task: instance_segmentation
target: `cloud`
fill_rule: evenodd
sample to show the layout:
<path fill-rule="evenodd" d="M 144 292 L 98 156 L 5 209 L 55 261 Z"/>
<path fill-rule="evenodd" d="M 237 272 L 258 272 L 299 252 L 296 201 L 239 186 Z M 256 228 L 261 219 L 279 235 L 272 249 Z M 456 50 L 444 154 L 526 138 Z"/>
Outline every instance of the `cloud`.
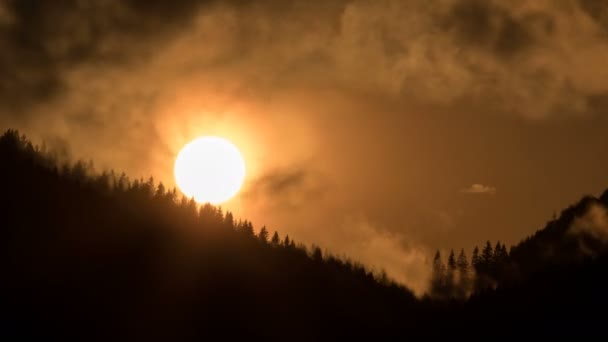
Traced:
<path fill-rule="evenodd" d="M 273 194 L 280 195 L 294 189 L 299 192 L 308 174 L 302 169 L 294 169 L 292 170 L 275 170 L 262 176 L 257 180 L 255 182 L 251 191 L 264 191 Z"/>
<path fill-rule="evenodd" d="M 291 167 L 287 168 L 277 168 L 266 172 L 250 182 L 244 190 L 243 199 L 250 206 L 263 206 L 272 210 L 277 210 L 289 212 L 301 208 L 306 207 L 309 203 L 321 201 L 325 193 L 329 191 L 330 185 L 327 180 L 319 173 L 314 171 L 309 167 Z"/>
<path fill-rule="evenodd" d="M 385 271 L 390 278 L 402 284 L 406 285 L 418 295 L 422 295 L 427 289 L 430 277 L 430 266 L 428 262 L 429 251 L 417 244 L 411 239 L 405 239 L 404 237 L 381 228 L 362 215 L 346 215 L 342 222 L 320 237 L 319 244 L 331 247 L 330 252 L 341 255 L 362 263 L 376 272 Z"/>
<path fill-rule="evenodd" d="M 575 218 L 569 229 L 569 233 L 576 235 L 585 235 L 604 243 L 608 243 L 608 209 L 600 203 L 593 203 L 588 208 L 584 215 Z"/>
<path fill-rule="evenodd" d="M 606 34 L 608 34 L 608 2 L 601 0 L 578 0 L 579 3 L 582 9 L 602 27 Z"/>
<path fill-rule="evenodd" d="M 539 12 L 520 19 L 507 8 L 494 1 L 473 0 L 471 1 L 456 1 L 449 8 L 443 22 L 447 30 L 455 35 L 460 43 L 463 43 L 475 48 L 486 50 L 490 53 L 502 58 L 508 58 L 524 52 L 529 48 L 535 45 L 535 40 L 533 36 L 534 25 L 542 25 L 543 30 L 550 31 L 552 27 L 552 18 Z"/>
<path fill-rule="evenodd" d="M 477 184 L 473 184 L 467 188 L 461 189 L 461 192 L 465 193 L 474 194 L 481 194 L 494 195 L 496 192 L 496 188 L 492 186 L 480 184 L 475 183 Z"/>
<path fill-rule="evenodd" d="M 309 3 L 266 1 L 251 3 L 244 1 L 182 1 L 175 3 L 156 1 L 66 1 L 58 2 L 5 0 L 0 7 L 0 45 L 5 54 L 0 64 L 3 79 L 0 84 L 0 97 L 11 112 L 28 112 L 23 109 L 37 103 L 47 103 L 59 96 L 71 94 L 74 90 L 116 68 L 127 68 L 133 77 L 141 76 L 135 67 L 154 63 L 157 58 L 173 57 L 159 61 L 162 68 L 178 70 L 188 68 L 212 75 L 223 70 L 240 76 L 239 83 L 262 90 L 274 91 L 279 83 L 284 85 L 323 81 L 342 87 L 389 94 L 394 97 L 425 102 L 476 106 L 535 119 L 563 115 L 578 115 L 596 111 L 593 102 L 596 95 L 608 92 L 608 84 L 602 61 L 608 50 L 606 40 L 598 35 L 606 26 L 606 7 L 603 2 L 584 0 L 563 2 L 539 1 L 535 3 L 473 0 L 438 0 L 431 7 L 424 1 L 338 1 L 328 4 L 318 0 Z M 72 84 L 74 74 L 91 67 L 97 70 L 90 77 Z M 179 56 L 164 53 L 174 50 Z M 203 43 L 205 49 L 194 49 Z M 151 83 L 146 88 L 162 83 Z"/>
<path fill-rule="evenodd" d="M 596 256 L 606 249 L 608 242 L 608 208 L 595 198 L 590 202 L 586 207 L 584 212 L 574 218 L 566 233 L 571 237 L 573 237 L 577 243 L 580 251 L 583 255 L 592 256 Z"/>

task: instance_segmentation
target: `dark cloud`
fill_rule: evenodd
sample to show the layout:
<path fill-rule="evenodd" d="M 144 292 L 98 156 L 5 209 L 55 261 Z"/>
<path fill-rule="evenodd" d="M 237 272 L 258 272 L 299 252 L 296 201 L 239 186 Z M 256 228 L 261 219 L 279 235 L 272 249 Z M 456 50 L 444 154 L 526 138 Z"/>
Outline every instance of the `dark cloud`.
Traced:
<path fill-rule="evenodd" d="M 578 0 L 582 9 L 592 18 L 596 21 L 599 26 L 608 34 L 608 1 L 604 0 Z"/>
<path fill-rule="evenodd" d="M 310 202 L 322 200 L 323 194 L 329 190 L 330 184 L 317 172 L 312 171 L 310 168 L 290 167 L 291 168 L 274 169 L 253 180 L 246 190 L 243 196 L 252 205 L 261 205 L 278 210 L 290 210 L 296 208 L 300 208 Z"/>
<path fill-rule="evenodd" d="M 500 57 L 509 57 L 519 53 L 534 45 L 535 41 L 528 27 L 528 21 L 517 18 L 507 9 L 500 6 L 500 2 L 477 0 L 468 0 L 466 1 L 457 1 L 449 11 L 445 23 L 447 29 L 455 32 L 460 41 L 471 46 L 488 50 Z"/>
<path fill-rule="evenodd" d="M 565 13 L 566 9 L 550 2 L 528 7 L 514 2 L 470 0 L 443 0 L 430 7 L 421 2 L 401 3 L 389 0 L 376 2 L 354 1 L 321 2 L 279 1 L 181 1 L 174 3 L 162 1 L 119 0 L 82 2 L 74 0 L 52 2 L 31 0 L 25 1 L 5 1 L 2 6 L 5 20 L 0 20 L 0 47 L 3 51 L 0 70 L 5 77 L 0 81 L 0 97 L 7 112 L 27 113 L 25 107 L 54 99 L 57 95 L 72 92 L 67 77 L 83 68 L 96 68 L 95 78 L 121 67 L 127 72 L 148 63 L 184 36 L 194 36 L 191 54 L 197 55 L 207 53 L 209 57 L 185 61 L 179 68 L 197 70 L 212 68 L 240 72 L 241 83 L 259 91 L 270 83 L 297 84 L 308 78 L 315 82 L 321 78 L 338 85 L 408 96 L 428 103 L 463 101 L 486 105 L 489 110 L 512 112 L 529 117 L 544 117 L 556 112 L 586 112 L 585 95 L 608 89 L 586 89 L 599 83 L 584 79 L 583 74 L 570 74 L 558 65 L 569 58 L 559 46 L 576 44 L 580 37 L 555 29 L 576 21 L 577 12 Z M 584 13 L 600 21 L 606 3 L 579 0 Z M 548 74 L 549 83 L 538 89 L 538 73 Z M 591 37 L 581 26 L 576 32 Z M 586 66 L 571 66 L 572 73 Z M 211 20 L 215 26 L 198 25 Z M 538 91 L 543 92 L 538 96 L 528 95 Z M 410 83 L 418 84 L 413 90 Z"/>
<path fill-rule="evenodd" d="M 264 188 L 266 192 L 269 192 L 278 195 L 291 190 L 295 188 L 297 190 L 303 185 L 306 174 L 303 170 L 295 170 L 291 171 L 283 172 L 276 171 L 265 175 L 257 182 L 256 187 Z"/>
<path fill-rule="evenodd" d="M 95 1 L 87 2 L 72 0 L 64 0 L 51 2 L 38 0 L 8 0 L 3 3 L 3 11 L 10 20 L 0 27 L 0 47 L 2 54 L 0 61 L 0 72 L 4 76 L 0 82 L 0 99 L 8 105 L 9 109 L 23 115 L 22 107 L 47 101 L 65 90 L 64 77 L 71 70 L 85 63 L 91 63 L 101 68 L 109 66 L 123 66 L 132 63 L 139 63 L 162 46 L 163 39 L 178 30 L 186 30 L 199 9 L 205 2 L 199 1 L 180 1 L 176 2 L 131 0 L 127 1 Z"/>

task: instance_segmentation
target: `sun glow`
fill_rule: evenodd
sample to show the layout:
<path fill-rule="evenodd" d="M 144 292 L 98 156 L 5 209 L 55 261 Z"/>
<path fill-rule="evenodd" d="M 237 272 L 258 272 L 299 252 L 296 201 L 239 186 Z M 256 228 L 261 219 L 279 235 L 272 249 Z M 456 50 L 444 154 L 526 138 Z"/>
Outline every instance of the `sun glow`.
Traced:
<path fill-rule="evenodd" d="M 219 204 L 227 201 L 236 195 L 244 182 L 246 171 L 244 160 L 238 148 L 229 141 L 221 137 L 205 136 L 196 139 L 184 146 L 178 154 L 175 162 L 174 173 L 178 188 L 188 197 L 193 197 L 197 203 L 206 203 Z"/>

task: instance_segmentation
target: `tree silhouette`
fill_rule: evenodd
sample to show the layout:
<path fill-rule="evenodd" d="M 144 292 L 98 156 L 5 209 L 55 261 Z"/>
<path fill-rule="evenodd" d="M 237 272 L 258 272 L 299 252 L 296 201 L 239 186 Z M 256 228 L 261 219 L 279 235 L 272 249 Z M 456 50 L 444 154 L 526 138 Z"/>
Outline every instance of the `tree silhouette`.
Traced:
<path fill-rule="evenodd" d="M 488 239 L 485 246 L 482 251 L 481 260 L 482 264 L 486 267 L 487 267 L 493 263 L 493 250 L 490 242 Z"/>
<path fill-rule="evenodd" d="M 321 249 L 317 246 L 313 246 L 312 259 L 318 262 L 319 262 L 323 260 L 323 255 Z M 380 281 L 381 281 L 385 280 L 382 276 Z"/>
<path fill-rule="evenodd" d="M 165 196 L 166 190 L 166 189 L 162 182 L 160 183 L 159 183 L 156 190 L 155 195 L 157 198 L 161 198 Z"/>
<path fill-rule="evenodd" d="M 232 213 L 233 212 L 228 211 L 225 216 L 223 222 L 223 227 L 226 229 L 230 229 L 230 230 L 234 229 L 235 225 L 234 221 L 234 217 Z"/>
<path fill-rule="evenodd" d="M 447 275 L 446 274 L 446 268 L 441 259 L 441 254 L 439 250 L 435 254 L 433 261 L 433 266 L 432 270 L 430 292 L 433 297 L 440 299 L 444 299 L 448 296 L 446 282 Z"/>
<path fill-rule="evenodd" d="M 479 248 L 476 246 L 473 251 L 472 253 L 472 257 L 471 262 L 473 267 L 476 272 L 479 272 L 480 270 L 481 258 L 479 254 Z"/>
<path fill-rule="evenodd" d="M 461 249 L 457 261 L 456 261 L 458 269 L 461 274 L 466 275 L 470 272 L 469 268 L 469 264 L 467 259 L 465 253 L 464 249 Z"/>
<path fill-rule="evenodd" d="M 506 245 L 502 244 L 498 241 L 495 246 L 494 250 L 494 254 L 493 258 L 496 263 L 500 264 L 506 262 L 508 258 L 508 251 L 507 253 Z"/>
<path fill-rule="evenodd" d="M 250 236 L 251 237 L 255 236 L 254 228 L 251 222 L 244 220 L 245 221 L 241 221 L 238 225 L 238 229 L 243 232 L 246 236 Z"/>
<path fill-rule="evenodd" d="M 472 284 L 471 283 L 470 267 L 466 257 L 464 249 L 461 249 L 456 262 L 458 270 L 459 278 L 459 287 L 458 298 L 465 298 L 470 293 Z"/>
<path fill-rule="evenodd" d="M 450 252 L 448 259 L 448 270 L 456 271 L 456 260 L 454 251 L 453 248 Z"/>
<path fill-rule="evenodd" d="M 449 296 L 454 296 L 456 292 L 457 283 L 456 274 L 457 267 L 455 255 L 453 248 L 448 256 L 447 264 L 446 281 L 445 287 L 446 285 L 446 290 L 449 294 Z"/>
<path fill-rule="evenodd" d="M 262 242 L 267 243 L 269 238 L 269 234 L 265 226 L 263 226 L 260 230 L 258 237 Z"/>
<path fill-rule="evenodd" d="M 278 246 L 280 243 L 280 239 L 279 235 L 277 231 L 275 231 L 271 239 L 271 244 L 274 246 Z"/>

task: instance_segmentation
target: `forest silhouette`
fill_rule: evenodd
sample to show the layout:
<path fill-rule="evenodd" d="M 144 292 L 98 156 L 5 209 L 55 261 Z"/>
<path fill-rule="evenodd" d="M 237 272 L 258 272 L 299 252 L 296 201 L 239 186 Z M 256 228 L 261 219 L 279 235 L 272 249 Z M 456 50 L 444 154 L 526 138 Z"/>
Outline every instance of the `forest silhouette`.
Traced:
<path fill-rule="evenodd" d="M 432 277 L 427 294 L 417 298 L 409 289 L 392 281 L 382 272 L 372 272 L 359 263 L 327 253 L 316 246 L 306 246 L 265 227 L 257 229 L 249 222 L 210 204 L 200 205 L 153 180 L 132 179 L 112 171 L 97 173 L 90 162 L 62 162 L 54 152 L 34 145 L 17 131 L 9 130 L 0 137 L 2 260 L 2 340 L 53 339 L 100 340 L 190 340 L 248 338 L 272 340 L 411 339 L 445 337 L 477 339 L 510 336 L 566 336 L 605 335 L 603 310 L 608 302 L 608 229 L 596 215 L 606 215 L 608 191 L 598 198 L 587 196 L 548 222 L 544 228 L 510 248 L 501 242 L 489 242 L 469 254 L 460 248 L 431 258 Z"/>

